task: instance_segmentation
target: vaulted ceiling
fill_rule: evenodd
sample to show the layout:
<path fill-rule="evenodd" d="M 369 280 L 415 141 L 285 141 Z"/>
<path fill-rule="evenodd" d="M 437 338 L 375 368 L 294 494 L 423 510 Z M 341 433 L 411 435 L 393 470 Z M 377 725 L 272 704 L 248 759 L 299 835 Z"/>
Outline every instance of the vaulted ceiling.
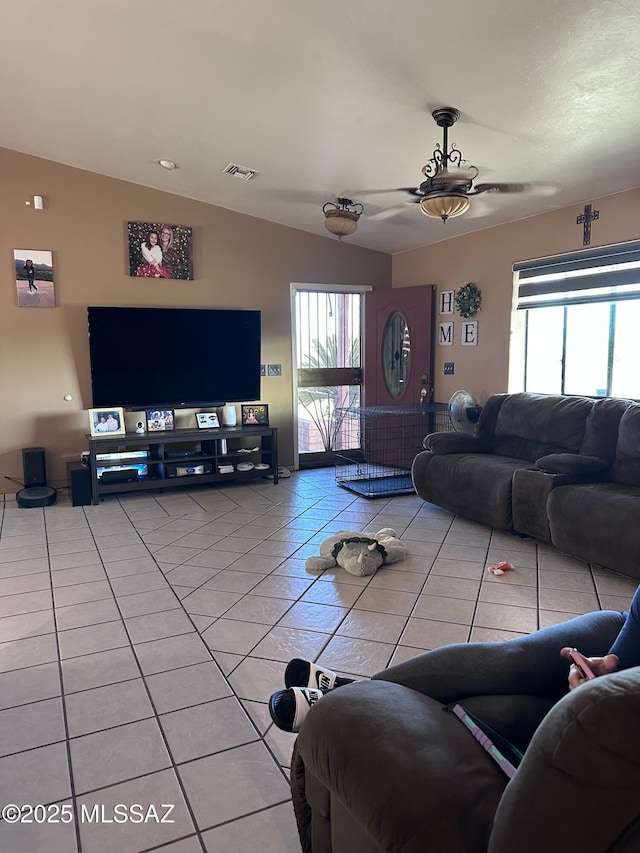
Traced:
<path fill-rule="evenodd" d="M 177 194 L 333 238 L 325 231 L 322 204 L 344 194 L 366 206 L 358 230 L 347 242 L 388 252 L 397 252 L 640 185 L 640 7 L 636 0 L 461 0 L 449 4 L 410 0 L 223 0 L 24 0 L 6 5 L 0 37 L 0 146 Z M 480 168 L 478 182 L 529 182 L 530 193 L 478 195 L 467 213 L 446 223 L 425 216 L 398 187 L 416 187 L 424 178 L 420 171 L 443 136 L 430 115 L 434 107 L 456 106 L 462 115 L 449 134 L 466 159 Z M 259 172 L 250 182 L 222 172 L 230 162 Z M 157 165 L 162 157 L 180 165 L 170 172 Z"/>

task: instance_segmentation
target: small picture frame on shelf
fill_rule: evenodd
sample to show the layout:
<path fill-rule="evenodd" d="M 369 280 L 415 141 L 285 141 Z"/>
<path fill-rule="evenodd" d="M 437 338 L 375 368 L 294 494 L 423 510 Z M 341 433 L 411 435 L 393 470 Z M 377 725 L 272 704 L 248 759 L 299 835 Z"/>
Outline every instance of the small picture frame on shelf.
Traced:
<path fill-rule="evenodd" d="M 205 429 L 216 428 L 220 426 L 219 419 L 216 412 L 202 412 L 196 414 L 196 420 L 199 429 Z"/>
<path fill-rule="evenodd" d="M 269 425 L 268 405 L 262 404 L 254 404 L 250 405 L 241 405 L 241 421 L 243 426 L 252 425 Z"/>
<path fill-rule="evenodd" d="M 89 409 L 90 431 L 90 436 L 105 436 L 124 435 L 126 432 L 124 416 L 124 412 L 122 407 L 110 407 L 112 408 Z"/>
<path fill-rule="evenodd" d="M 146 412 L 147 428 L 148 432 L 155 431 L 165 431 L 174 429 L 174 410 L 153 410 Z"/>

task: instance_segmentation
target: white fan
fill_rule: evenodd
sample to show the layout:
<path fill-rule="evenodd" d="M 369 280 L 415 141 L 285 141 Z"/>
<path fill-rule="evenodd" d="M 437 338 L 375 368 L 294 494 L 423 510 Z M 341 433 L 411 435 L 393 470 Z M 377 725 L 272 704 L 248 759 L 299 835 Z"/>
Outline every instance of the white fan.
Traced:
<path fill-rule="evenodd" d="M 449 403 L 449 409 L 450 419 L 454 430 L 473 433 L 480 416 L 482 408 L 470 392 L 463 390 L 457 390 L 451 397 Z"/>

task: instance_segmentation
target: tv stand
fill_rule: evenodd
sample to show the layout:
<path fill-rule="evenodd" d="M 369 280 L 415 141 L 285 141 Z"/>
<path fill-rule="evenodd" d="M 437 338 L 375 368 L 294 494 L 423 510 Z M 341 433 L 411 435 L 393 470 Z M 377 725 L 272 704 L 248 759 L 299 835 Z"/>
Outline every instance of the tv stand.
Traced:
<path fill-rule="evenodd" d="M 111 436 L 86 436 L 89 444 L 89 463 L 91 478 L 92 504 L 98 504 L 101 496 L 106 494 L 153 490 L 233 481 L 244 482 L 267 476 L 272 477 L 274 484 L 278 484 L 278 462 L 277 427 L 254 425 L 250 426 L 221 427 L 213 429 L 182 429 Z M 143 464 L 147 466 L 147 474 L 138 478 L 130 471 L 122 471 L 122 480 L 115 469 L 105 480 L 98 476 L 98 468 L 112 469 L 129 463 L 133 466 Z M 146 451 L 146 457 L 98 460 L 98 456 L 105 454 L 125 454 L 132 451 Z M 269 467 L 252 468 L 248 471 L 237 470 L 240 463 L 251 463 Z M 201 468 L 204 473 L 184 473 L 193 468 Z"/>

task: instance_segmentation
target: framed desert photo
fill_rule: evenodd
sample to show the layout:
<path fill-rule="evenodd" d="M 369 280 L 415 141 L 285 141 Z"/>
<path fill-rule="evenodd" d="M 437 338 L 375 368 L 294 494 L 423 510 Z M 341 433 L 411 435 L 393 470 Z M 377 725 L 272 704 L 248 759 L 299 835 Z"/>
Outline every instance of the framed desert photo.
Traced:
<path fill-rule="evenodd" d="M 192 239 L 192 227 L 154 222 L 128 222 L 129 275 L 137 278 L 193 280 Z"/>
<path fill-rule="evenodd" d="M 159 431 L 174 430 L 174 410 L 154 410 L 146 412 L 147 426 L 147 431 Z"/>
<path fill-rule="evenodd" d="M 260 404 L 254 405 L 241 405 L 241 419 L 242 425 L 269 425 L 268 405 Z"/>
<path fill-rule="evenodd" d="M 123 407 L 112 407 L 107 409 L 89 409 L 90 431 L 91 436 L 112 435 L 124 435 L 126 431 L 125 426 Z"/>
<path fill-rule="evenodd" d="M 203 429 L 215 428 L 220 426 L 218 416 L 216 412 L 203 412 L 195 414 L 198 428 Z"/>
<path fill-rule="evenodd" d="M 51 308 L 55 307 L 55 297 L 52 252 L 43 250 L 23 249 L 14 249 L 14 255 L 15 275 L 17 291 L 17 302 L 19 307 Z"/>

